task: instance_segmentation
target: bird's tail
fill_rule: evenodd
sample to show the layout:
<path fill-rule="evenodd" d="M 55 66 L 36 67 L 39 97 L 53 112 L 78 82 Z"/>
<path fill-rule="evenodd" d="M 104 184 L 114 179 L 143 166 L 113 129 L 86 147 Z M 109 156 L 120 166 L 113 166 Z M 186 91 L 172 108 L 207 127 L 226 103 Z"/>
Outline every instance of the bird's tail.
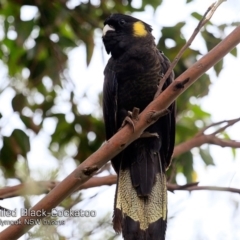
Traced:
<path fill-rule="evenodd" d="M 131 171 L 128 169 L 121 169 L 118 174 L 118 182 L 116 190 L 115 202 L 115 206 L 113 220 L 113 226 L 116 232 L 122 232 L 125 240 L 165 240 L 165 235 L 167 220 L 167 193 L 165 172 L 161 170 L 156 173 L 153 186 L 147 196 L 139 196 L 139 193 L 133 185 L 133 182 L 131 176 Z M 160 159 L 159 153 L 156 158 Z"/>

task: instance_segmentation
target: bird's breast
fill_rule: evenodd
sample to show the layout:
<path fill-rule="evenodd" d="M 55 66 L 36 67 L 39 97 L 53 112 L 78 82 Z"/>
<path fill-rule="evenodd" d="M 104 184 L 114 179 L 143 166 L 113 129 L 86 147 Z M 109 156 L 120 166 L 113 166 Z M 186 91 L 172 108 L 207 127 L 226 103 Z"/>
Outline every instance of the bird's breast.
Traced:
<path fill-rule="evenodd" d="M 160 78 L 161 69 L 159 61 L 159 58 L 150 55 L 149 57 L 146 55 L 140 59 L 136 58 L 129 59 L 125 62 L 120 63 L 117 74 L 118 86 L 118 104 L 119 108 L 123 108 L 131 111 L 133 107 L 138 107 L 141 111 L 152 101 L 157 89 Z"/>

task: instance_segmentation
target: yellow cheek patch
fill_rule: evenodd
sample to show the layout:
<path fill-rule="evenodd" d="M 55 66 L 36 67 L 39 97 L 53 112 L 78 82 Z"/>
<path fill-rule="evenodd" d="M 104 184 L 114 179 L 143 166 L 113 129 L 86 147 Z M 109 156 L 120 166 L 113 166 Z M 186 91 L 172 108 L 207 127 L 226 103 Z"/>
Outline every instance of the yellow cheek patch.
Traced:
<path fill-rule="evenodd" d="M 147 30 L 145 28 L 144 24 L 140 21 L 136 22 L 133 24 L 133 35 L 136 37 L 143 37 L 147 35 Z"/>

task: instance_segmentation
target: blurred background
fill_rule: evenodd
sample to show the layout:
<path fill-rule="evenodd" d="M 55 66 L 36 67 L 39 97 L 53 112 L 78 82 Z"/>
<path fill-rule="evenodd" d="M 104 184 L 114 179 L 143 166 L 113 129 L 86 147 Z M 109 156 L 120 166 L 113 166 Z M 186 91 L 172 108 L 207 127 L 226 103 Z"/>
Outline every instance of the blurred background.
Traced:
<path fill-rule="evenodd" d="M 38 181 L 61 181 L 92 153 L 98 149 L 104 141 L 105 137 L 101 106 L 103 77 L 103 71 L 109 57 L 105 52 L 102 42 L 102 29 L 104 20 L 112 13 L 118 12 L 132 15 L 152 25 L 157 45 L 171 61 L 190 37 L 202 16 L 212 2 L 196 0 L 155 0 L 151 1 L 139 0 L 90 0 L 61 0 L 57 1 L 21 0 L 0 0 L 0 187 L 13 186 L 22 183 L 34 183 Z M 226 57 L 207 72 L 192 86 L 177 99 L 177 121 L 176 146 L 192 138 L 205 127 L 216 122 L 240 117 L 240 87 L 239 46 L 229 53 Z M 169 206 L 167 240 L 233 240 L 240 239 L 240 195 L 235 193 L 207 191 L 177 191 L 169 194 Z M 113 231 L 111 223 L 115 185 L 88 189 L 74 193 L 62 202 L 58 209 L 96 210 L 96 217 L 58 217 L 66 223 L 62 226 L 53 225 L 49 226 L 38 225 L 20 239 L 64 239 L 75 240 L 123 239 Z M 233 148 L 204 144 L 174 158 L 172 166 L 167 172 L 170 183 L 184 184 L 198 181 L 205 186 L 219 186 L 240 188 L 240 150 Z M 240 21 L 240 3 L 234 0 L 229 0 L 221 5 L 211 20 L 202 30 L 180 60 L 175 70 L 175 76 L 179 75 L 228 35 Z M 10 209 L 29 208 L 39 201 L 45 194 L 30 195 L 26 192 L 18 197 L 1 199 L 0 206 Z M 237 123 L 216 135 L 222 139 L 240 140 L 240 124 Z M 105 176 L 115 173 L 108 163 L 98 175 Z M 205 134 L 213 133 L 217 128 L 211 127 Z M 8 226 L 0 226 L 1 230 Z"/>

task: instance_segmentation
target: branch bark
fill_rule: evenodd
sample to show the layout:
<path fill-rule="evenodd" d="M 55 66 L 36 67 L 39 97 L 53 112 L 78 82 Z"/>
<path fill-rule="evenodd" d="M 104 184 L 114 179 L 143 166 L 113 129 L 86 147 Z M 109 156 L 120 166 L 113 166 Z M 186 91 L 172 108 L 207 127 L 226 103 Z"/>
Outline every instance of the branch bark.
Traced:
<path fill-rule="evenodd" d="M 118 132 L 97 151 L 84 161 L 84 162 L 59 184 L 47 195 L 34 206 L 30 210 L 35 211 L 43 209 L 49 212 L 77 188 L 91 178 L 94 173 L 99 169 L 108 161 L 116 155 L 132 142 L 137 139 L 146 128 L 154 122 L 153 119 L 150 123 L 148 115 L 154 112 L 162 111 L 165 109 L 184 91 L 200 77 L 206 71 L 220 60 L 240 42 L 240 25 L 228 36 L 206 55 L 198 61 L 191 67 L 182 74 L 165 90 L 152 102 L 151 102 L 139 116 L 139 120 L 135 122 L 135 132 L 132 134 L 132 129 L 128 124 Z M 23 216 L 18 220 L 22 223 L 18 225 L 11 225 L 0 233 L 0 239 L 5 240 L 19 238 L 33 226 L 25 224 L 24 219 L 40 219 L 45 216 L 40 217 L 27 215 L 29 216 Z"/>

